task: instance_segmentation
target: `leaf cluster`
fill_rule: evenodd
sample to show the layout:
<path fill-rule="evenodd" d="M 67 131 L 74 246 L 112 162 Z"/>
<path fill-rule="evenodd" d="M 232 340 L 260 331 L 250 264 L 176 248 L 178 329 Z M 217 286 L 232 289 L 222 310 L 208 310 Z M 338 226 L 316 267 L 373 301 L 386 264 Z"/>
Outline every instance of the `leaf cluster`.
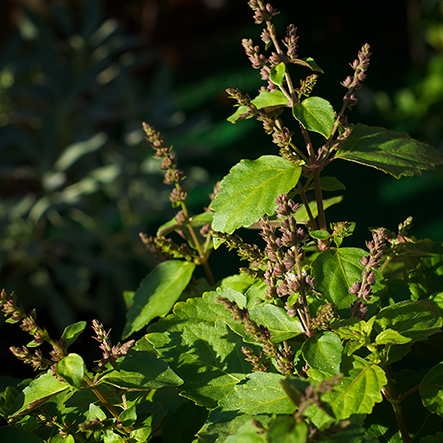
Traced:
<path fill-rule="evenodd" d="M 32 380 L 2 380 L 4 387 L 0 399 L 0 413 L 9 424 L 0 428 L 1 441 L 137 442 L 148 441 L 208 443 L 287 442 L 299 443 L 332 442 L 432 442 L 441 439 L 443 408 L 443 355 L 440 344 L 443 324 L 443 246 L 428 240 L 417 240 L 409 234 L 412 218 L 400 223 L 395 233 L 383 228 L 371 229 L 365 248 L 345 246 L 355 227 L 353 221 L 326 222 L 326 208 L 340 202 L 341 196 L 324 199 L 323 194 L 345 188 L 336 178 L 321 175 L 332 161 L 347 160 L 378 169 L 398 179 L 443 164 L 442 153 L 401 133 L 348 122 L 345 112 L 355 106 L 370 61 L 369 45 L 364 45 L 351 66 L 354 73 L 341 83 L 346 90 L 338 112 L 328 100 L 312 94 L 322 71 L 311 57 L 299 58 L 297 29 L 291 24 L 280 43 L 271 19 L 279 12 L 259 0 L 249 0 L 256 23 L 265 26 L 262 35 L 266 56 L 249 40 L 242 41 L 247 55 L 266 83 L 254 98 L 235 89 L 227 90 L 239 109 L 228 119 L 234 125 L 247 118 L 257 119 L 277 147 L 279 153 L 237 163 L 214 190 L 208 210 L 192 216 L 186 203 L 188 191 L 172 150 L 151 126 L 144 124 L 145 135 L 162 167 L 176 216 L 159 228 L 155 237 L 141 236 L 144 245 L 158 256 L 161 262 L 145 278 L 135 292 L 124 293 L 127 309 L 123 340 L 144 330 L 144 335 L 115 346 L 99 321 L 92 324 L 102 355 L 95 368 L 87 368 L 82 356 L 67 349 L 86 327 L 85 321 L 68 326 L 59 341 L 37 325 L 35 312 L 26 313 L 14 297 L 2 292 L 1 307 L 9 323 L 16 323 L 34 338 L 25 348 L 13 348 L 14 355 L 41 372 Z M 248 263 L 239 273 L 215 282 L 210 265 L 210 254 L 224 244 Z M 259 230 L 256 242 L 248 243 L 242 237 L 243 229 Z M 33 354 L 29 350 L 45 342 L 53 347 L 47 359 L 39 349 Z M 315 71 L 294 87 L 294 77 L 305 69 Z M 299 130 L 305 145 L 295 145 L 292 128 Z M 207 278 L 197 279 L 194 273 L 201 266 Z"/>

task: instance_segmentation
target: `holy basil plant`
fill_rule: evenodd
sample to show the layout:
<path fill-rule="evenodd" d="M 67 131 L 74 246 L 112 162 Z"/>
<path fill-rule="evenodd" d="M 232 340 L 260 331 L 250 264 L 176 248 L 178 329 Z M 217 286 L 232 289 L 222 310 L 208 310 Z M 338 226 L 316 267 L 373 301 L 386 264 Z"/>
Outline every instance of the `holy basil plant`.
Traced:
<path fill-rule="evenodd" d="M 312 57 L 299 57 L 296 27 L 289 25 L 282 40 L 277 38 L 272 19 L 278 11 L 258 0 L 249 0 L 256 23 L 264 26 L 261 36 L 265 51 L 248 39 L 242 40 L 247 56 L 266 83 L 253 98 L 233 88 L 226 91 L 238 109 L 227 119 L 233 124 L 252 118 L 258 121 L 276 146 L 269 155 L 239 161 L 215 188 L 208 208 L 199 214 L 191 214 L 186 204 L 187 190 L 175 156 L 155 129 L 144 123 L 145 133 L 165 174 L 165 183 L 173 187 L 169 198 L 177 212 L 174 218 L 160 226 L 155 236 L 141 235 L 142 242 L 160 261 L 135 291 L 123 294 L 128 307 L 121 345 L 112 345 L 109 334 L 97 320 L 92 326 L 103 357 L 88 369 L 82 356 L 67 349 L 86 328 L 86 321 L 67 326 L 60 339 L 55 340 L 37 324 L 35 312 L 26 313 L 11 295 L 1 292 L 1 305 L 8 323 L 17 323 L 33 337 L 26 347 L 10 349 L 17 357 L 38 371 L 33 381 L 1 377 L 0 412 L 5 422 L 0 429 L 1 442 L 122 442 L 207 443 L 408 442 L 435 443 L 443 441 L 443 352 L 442 348 L 443 270 L 443 245 L 410 236 L 411 217 L 399 224 L 396 232 L 380 227 L 369 230 L 365 246 L 343 246 L 344 239 L 351 236 L 356 225 L 351 221 L 326 222 L 325 209 L 341 201 L 341 196 L 324 197 L 329 192 L 345 189 L 339 180 L 323 173 L 332 161 L 346 160 L 375 168 L 398 179 L 443 165 L 443 154 L 401 132 L 349 122 L 345 113 L 357 103 L 356 93 L 365 78 L 370 56 L 370 45 L 364 44 L 351 66 L 353 73 L 342 82 L 346 92 L 340 107 L 312 93 L 322 71 Z M 238 273 L 215 282 L 208 259 L 212 250 L 223 248 L 234 250 L 246 264 Z M 240 236 L 244 229 L 256 230 L 256 241 L 247 242 Z M 45 342 L 53 349 L 46 358 L 39 346 Z M 194 270 L 201 267 L 207 277 L 196 278 Z M 210 265 L 224 268 L 223 263 L 213 261 Z M 300 132 L 297 143 L 291 128 Z"/>

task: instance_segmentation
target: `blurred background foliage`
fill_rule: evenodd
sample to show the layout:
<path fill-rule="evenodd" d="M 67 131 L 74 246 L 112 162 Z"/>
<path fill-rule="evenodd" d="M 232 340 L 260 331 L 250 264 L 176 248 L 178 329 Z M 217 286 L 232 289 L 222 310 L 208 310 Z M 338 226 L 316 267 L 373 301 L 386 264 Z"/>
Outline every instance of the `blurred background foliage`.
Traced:
<path fill-rule="evenodd" d="M 261 27 L 254 25 L 247 0 L 4 0 L 0 6 L 0 280 L 8 292 L 15 291 L 26 308 L 37 307 L 41 320 L 58 332 L 71 322 L 95 317 L 118 332 L 124 323 L 122 292 L 135 289 L 155 263 L 138 240 L 139 231 L 151 234 L 174 214 L 168 204 L 169 190 L 162 183 L 162 176 L 140 129 L 143 120 L 157 127 L 178 152 L 180 168 L 186 172 L 190 209 L 200 213 L 214 184 L 239 160 L 277 151 L 258 123 L 250 120 L 233 125 L 225 120 L 234 110 L 224 91 L 228 87 L 237 87 L 251 95 L 261 86 L 259 73 L 251 69 L 241 46 L 241 38 L 252 37 L 258 44 Z M 376 0 L 355 6 L 356 2 L 274 0 L 273 5 L 282 11 L 275 22 L 281 33 L 291 21 L 298 27 L 300 56 L 312 56 L 325 72 L 314 93 L 328 99 L 338 110 L 345 90 L 339 84 L 352 72 L 349 66 L 363 43 L 371 44 L 373 54 L 368 78 L 359 94 L 359 104 L 349 120 L 404 131 L 442 151 L 443 147 L 443 4 L 438 0 Z M 346 186 L 344 202 L 328 211 L 330 221 L 348 220 L 358 222 L 352 245 L 368 239 L 367 226 L 384 226 L 392 230 L 410 214 L 414 217 L 413 235 L 443 240 L 442 169 L 398 181 L 380 172 L 349 163 L 333 163 L 327 175 L 336 175 Z M 221 278 L 227 265 L 236 268 L 235 259 L 227 259 L 220 250 L 222 269 L 217 270 L 217 255 L 212 259 L 217 278 Z M 0 358 L 10 362 L 6 335 L 2 334 Z M 297 67 L 293 75 L 303 78 L 310 73 Z"/>

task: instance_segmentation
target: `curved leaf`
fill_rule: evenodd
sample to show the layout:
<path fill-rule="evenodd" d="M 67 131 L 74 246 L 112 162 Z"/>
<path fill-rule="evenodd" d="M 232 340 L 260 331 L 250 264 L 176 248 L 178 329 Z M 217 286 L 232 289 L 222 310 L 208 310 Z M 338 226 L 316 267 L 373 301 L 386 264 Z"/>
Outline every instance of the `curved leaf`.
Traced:
<path fill-rule="evenodd" d="M 105 374 L 101 380 L 108 384 L 125 389 L 138 390 L 143 391 L 168 386 L 178 386 L 182 384 L 183 380 L 173 372 L 165 362 L 157 358 L 153 353 L 144 351 L 133 351 L 119 363 L 119 370 L 114 370 Z"/>
<path fill-rule="evenodd" d="M 274 109 L 276 109 L 288 106 L 288 101 L 284 94 L 279 90 L 273 92 L 265 91 L 259 92 L 261 93 L 250 102 L 260 109 L 264 108 L 268 111 Z M 240 120 L 246 118 L 252 118 L 249 114 L 246 106 L 239 106 L 235 113 L 226 119 L 231 123 L 235 123 Z"/>
<path fill-rule="evenodd" d="M 57 364 L 57 374 L 63 378 L 69 384 L 79 390 L 83 379 L 85 368 L 85 364 L 82 357 L 75 353 L 70 353 L 60 361 Z"/>
<path fill-rule="evenodd" d="M 291 190 L 297 183 L 301 174 L 301 168 L 280 157 L 268 155 L 261 157 L 255 161 L 243 160 L 232 168 L 230 172 L 220 183 L 220 190 L 209 208 L 215 211 L 212 226 L 215 231 L 230 233 L 242 226 L 247 227 L 258 221 L 265 214 L 271 215 L 275 212 L 277 205 L 275 201 L 278 196 Z"/>
<path fill-rule="evenodd" d="M 443 362 L 441 362 L 435 366 L 426 374 L 421 383 L 419 392 L 424 406 L 432 413 L 436 413 L 441 416 L 443 416 Z"/>
<path fill-rule="evenodd" d="M 60 381 L 53 375 L 51 370 L 48 370 L 48 372 L 33 380 L 17 397 L 9 413 L 11 417 L 15 417 L 21 414 L 28 412 L 33 409 L 40 406 L 56 395 L 71 388 L 70 385 L 64 382 Z"/>
<path fill-rule="evenodd" d="M 301 350 L 306 363 L 312 368 L 333 376 L 340 373 L 340 365 L 342 357 L 342 343 L 338 335 L 329 331 L 323 333 L 309 338 L 303 345 Z"/>
<path fill-rule="evenodd" d="M 398 332 L 403 336 L 411 339 L 410 344 L 421 340 L 425 340 L 431 335 L 440 331 L 442 326 L 442 319 L 439 312 L 438 306 L 431 300 L 420 300 L 415 302 L 408 300 L 384 308 L 377 314 L 376 323 L 379 329 L 384 330 L 391 329 Z"/>
<path fill-rule="evenodd" d="M 326 100 L 320 97 L 310 97 L 299 103 L 294 104 L 292 111 L 294 118 L 300 122 L 304 128 L 310 131 L 319 133 L 325 137 L 326 139 L 330 137 L 335 121 L 335 113 L 331 104 Z"/>
<path fill-rule="evenodd" d="M 349 293 L 349 288 L 355 281 L 360 280 L 363 267 L 360 263 L 360 260 L 369 253 L 359 248 L 340 248 L 336 249 L 329 249 L 319 254 L 312 264 L 312 274 L 316 283 L 315 288 L 325 296 L 328 301 L 334 303 L 339 313 L 343 317 L 350 317 L 350 306 L 355 300 L 356 296 Z M 377 293 L 384 288 L 382 274 L 376 270 L 376 282 L 372 289 L 374 293 L 368 303 L 369 311 L 371 313 L 371 306 L 375 307 L 378 297 Z"/>
<path fill-rule="evenodd" d="M 249 415 L 266 414 L 291 414 L 295 411 L 296 407 L 290 400 L 286 394 L 280 382 L 286 377 L 279 374 L 262 372 L 253 372 L 245 382 L 237 384 L 231 392 L 218 403 L 223 411 L 238 411 Z"/>
<path fill-rule="evenodd" d="M 170 310 L 188 284 L 195 268 L 195 264 L 190 262 L 177 260 L 169 260 L 156 266 L 141 283 L 139 287 L 134 295 L 133 302 L 126 316 L 127 320 L 122 336 L 125 338 L 144 327 L 154 318 L 158 316 L 165 316 Z"/>
<path fill-rule="evenodd" d="M 340 146 L 340 150 L 335 157 L 376 168 L 397 178 L 403 176 L 421 175 L 421 170 L 432 170 L 435 166 L 443 164 L 443 154 L 436 150 L 430 146 L 413 139 L 409 135 L 405 133 L 387 130 L 379 127 L 372 127 L 360 124 L 356 124 L 349 138 Z"/>
<path fill-rule="evenodd" d="M 364 359 L 355 356 L 351 362 L 351 367 L 345 372 L 345 376 L 334 387 L 333 392 L 326 392 L 322 397 L 322 401 L 328 403 L 331 407 L 336 419 L 341 420 L 346 419 L 355 414 L 370 414 L 375 404 L 382 401 L 381 389 L 388 382 L 384 371 L 377 365 L 368 363 Z M 312 406 L 307 410 L 306 414 L 316 426 L 320 427 L 332 422 L 332 418 L 316 406 Z"/>

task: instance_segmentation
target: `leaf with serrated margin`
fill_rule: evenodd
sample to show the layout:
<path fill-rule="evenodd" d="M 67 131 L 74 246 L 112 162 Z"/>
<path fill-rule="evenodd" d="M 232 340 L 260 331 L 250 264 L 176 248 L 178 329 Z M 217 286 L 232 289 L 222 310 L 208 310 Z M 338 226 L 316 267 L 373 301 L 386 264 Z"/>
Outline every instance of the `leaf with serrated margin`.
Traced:
<path fill-rule="evenodd" d="M 172 314 L 160 320 L 148 328 L 148 333 L 145 337 L 154 347 L 157 353 L 185 382 L 183 386 L 182 395 L 203 406 L 211 408 L 215 407 L 218 401 L 230 392 L 239 381 L 243 380 L 252 369 L 241 350 L 244 343 L 241 337 L 227 325 L 233 321 L 230 313 L 215 299 L 219 296 L 224 296 L 236 301 L 240 308 L 246 307 L 246 297 L 231 288 L 225 288 L 221 290 L 205 293 L 202 298 L 194 298 L 176 304 Z"/>
<path fill-rule="evenodd" d="M 126 315 L 127 319 L 122 336 L 125 338 L 149 324 L 152 319 L 158 316 L 165 316 L 170 310 L 188 284 L 195 268 L 195 264 L 187 261 L 173 260 L 168 261 L 158 264 L 144 279 L 135 293 L 132 304 Z"/>
<path fill-rule="evenodd" d="M 211 411 L 205 424 L 197 434 L 199 443 L 225 443 L 227 438 L 235 434 L 237 430 L 241 428 L 246 423 L 250 422 L 253 418 L 265 426 L 269 423 L 271 417 L 267 415 L 259 415 L 253 417 L 247 414 L 240 414 L 234 411 L 223 412 L 221 408 L 217 408 Z"/>
<path fill-rule="evenodd" d="M 328 301 L 335 304 L 340 316 L 344 318 L 351 315 L 350 307 L 357 297 L 349 292 L 349 289 L 356 280 L 361 281 L 361 274 L 364 267 L 361 265 L 360 260 L 369 252 L 356 248 L 340 248 L 338 249 L 329 249 L 319 254 L 312 264 L 312 275 L 315 280 L 315 289 L 323 294 Z M 378 293 L 383 290 L 384 286 L 383 281 L 383 276 L 379 271 L 375 271 L 376 282 L 372 289 L 374 294 L 371 296 L 371 300 L 367 303 L 369 316 L 376 308 L 376 304 L 378 300 Z"/>
<path fill-rule="evenodd" d="M 302 354 L 307 364 L 312 368 L 332 376 L 339 374 L 343 348 L 342 343 L 338 335 L 330 331 L 321 333 L 307 339 L 301 348 Z"/>
<path fill-rule="evenodd" d="M 60 381 L 53 375 L 51 370 L 48 370 L 48 372 L 31 381 L 30 385 L 23 390 L 17 397 L 9 413 L 11 418 L 28 412 L 33 409 L 42 405 L 53 397 L 66 390 L 72 389 L 70 385 L 64 382 Z"/>
<path fill-rule="evenodd" d="M 254 372 L 248 376 L 247 380 L 236 385 L 233 390 L 220 401 L 219 404 L 223 411 L 238 411 L 241 413 L 250 415 L 265 414 L 291 414 L 295 411 L 296 407 L 289 399 L 280 383 L 285 377 L 279 374 L 263 372 Z"/>
<path fill-rule="evenodd" d="M 443 164 L 443 154 L 428 145 L 413 139 L 406 133 L 388 130 L 384 128 L 367 126 L 360 124 L 356 124 L 350 136 L 341 146 L 335 157 L 376 168 L 397 178 L 404 176 L 421 175 L 421 170 L 433 170 L 435 166 Z"/>
<path fill-rule="evenodd" d="M 333 129 L 336 117 L 332 105 L 326 100 L 320 97 L 310 97 L 294 105 L 292 110 L 294 118 L 301 123 L 304 128 L 309 131 L 318 133 L 322 135 L 327 139 L 330 137 Z"/>
<path fill-rule="evenodd" d="M 438 306 L 431 300 L 420 300 L 415 302 L 408 300 L 384 308 L 377 314 L 376 321 L 376 329 L 380 331 L 388 329 L 392 329 L 398 332 L 403 336 L 411 339 L 408 345 L 421 340 L 426 340 L 429 336 L 438 332 L 441 330 L 442 322 L 439 312 Z"/>
<path fill-rule="evenodd" d="M 143 351 L 130 351 L 119 364 L 119 370 L 113 370 L 104 374 L 100 380 L 106 383 L 119 388 L 128 389 L 136 391 L 140 391 L 160 388 L 170 386 L 179 386 L 184 382 L 165 362 L 157 358 L 154 353 Z"/>
<path fill-rule="evenodd" d="M 435 413 L 443 417 L 443 361 L 430 369 L 428 373 L 424 377 L 420 385 L 420 394 L 423 404 L 431 413 Z"/>
<path fill-rule="evenodd" d="M 300 177 L 302 169 L 289 161 L 278 156 L 266 155 L 254 161 L 243 160 L 232 168 L 228 175 L 220 182 L 220 190 L 211 204 L 210 209 L 215 211 L 212 226 L 215 231 L 230 233 L 240 227 L 247 227 L 258 221 L 264 214 L 273 215 L 277 207 L 276 198 L 282 194 L 288 192 L 295 187 Z"/>
<path fill-rule="evenodd" d="M 321 397 L 322 401 L 329 404 L 337 420 L 344 420 L 356 414 L 370 414 L 375 404 L 382 401 L 381 389 L 388 382 L 384 371 L 379 366 L 367 362 L 363 359 L 354 355 L 350 361 L 350 367 L 343 370 L 345 376 L 341 378 L 337 385 L 335 385 L 332 392 L 327 392 Z M 323 427 L 328 425 L 334 420 L 323 411 L 314 405 L 307 409 L 306 414 L 317 427 Z"/>
<path fill-rule="evenodd" d="M 272 92 L 267 91 L 263 91 L 250 102 L 254 105 L 259 109 L 263 108 L 267 111 L 284 107 L 288 106 L 288 102 L 286 96 L 279 90 Z M 248 114 L 247 106 L 239 106 L 235 113 L 230 116 L 227 120 L 233 124 L 245 118 L 251 118 L 252 116 Z"/>

